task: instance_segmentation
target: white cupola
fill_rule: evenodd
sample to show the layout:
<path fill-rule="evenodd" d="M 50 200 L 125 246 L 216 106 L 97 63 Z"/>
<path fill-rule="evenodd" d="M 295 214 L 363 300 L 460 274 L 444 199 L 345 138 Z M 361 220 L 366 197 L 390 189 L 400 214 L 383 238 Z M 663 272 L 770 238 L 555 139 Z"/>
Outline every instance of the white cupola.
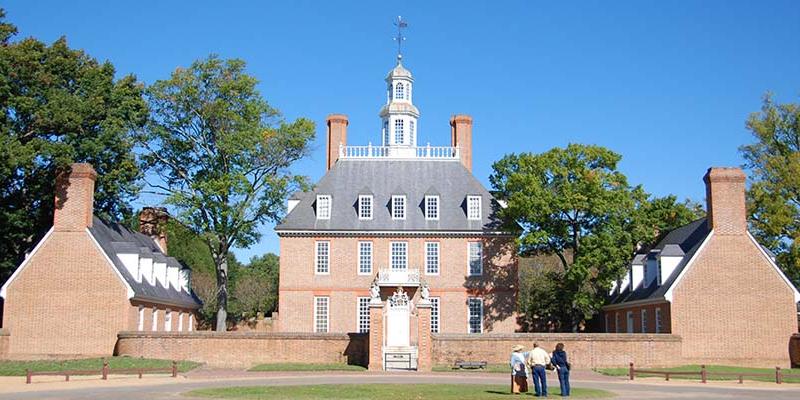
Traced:
<path fill-rule="evenodd" d="M 411 72 L 402 65 L 402 56 L 398 54 L 397 64 L 389 73 L 385 80 L 387 84 L 387 101 L 380 111 L 379 115 L 382 121 L 382 145 L 394 148 L 409 148 L 417 146 L 417 136 L 419 112 L 413 103 L 413 78 Z"/>

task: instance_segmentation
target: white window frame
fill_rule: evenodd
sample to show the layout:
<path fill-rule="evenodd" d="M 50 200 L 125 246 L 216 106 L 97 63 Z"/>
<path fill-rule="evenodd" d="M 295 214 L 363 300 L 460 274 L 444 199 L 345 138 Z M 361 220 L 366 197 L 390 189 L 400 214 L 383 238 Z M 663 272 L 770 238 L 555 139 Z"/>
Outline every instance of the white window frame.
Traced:
<path fill-rule="evenodd" d="M 356 332 L 361 333 L 368 333 L 370 326 L 370 316 L 369 305 L 371 298 L 369 297 L 357 297 L 356 324 Z"/>
<path fill-rule="evenodd" d="M 479 297 L 468 297 L 467 302 L 468 311 L 467 316 L 467 334 L 479 334 L 483 333 L 484 325 L 483 318 L 484 320 L 484 305 L 483 298 Z M 480 327 L 479 331 L 473 331 L 473 323 L 472 325 L 473 317 L 473 305 L 478 303 L 479 309 L 478 307 L 480 322 Z"/>
<path fill-rule="evenodd" d="M 359 220 L 372 220 L 373 218 L 374 200 L 372 195 L 359 195 L 358 202 Z"/>
<path fill-rule="evenodd" d="M 183 311 L 179 311 L 178 316 L 178 326 L 177 330 L 178 332 L 182 332 L 184 327 L 183 326 L 183 315 L 184 315 Z"/>
<path fill-rule="evenodd" d="M 615 312 L 615 333 L 620 333 L 620 314 L 619 312 Z"/>
<path fill-rule="evenodd" d="M 330 297 L 326 296 L 314 296 L 314 307 L 313 312 L 314 332 L 319 333 L 326 333 L 330 331 Z M 322 316 L 320 315 L 321 311 L 322 311 L 320 307 L 324 305 L 325 310 L 324 311 L 324 320 L 320 319 Z"/>
<path fill-rule="evenodd" d="M 170 309 L 166 309 L 165 312 L 164 327 L 164 331 L 168 332 L 172 330 L 172 310 Z"/>
<path fill-rule="evenodd" d="M 193 331 L 194 320 L 194 316 L 193 313 L 189 313 L 188 323 L 188 327 L 187 331 L 191 332 L 192 331 Z"/>
<path fill-rule="evenodd" d="M 626 333 L 633 333 L 635 332 L 634 321 L 634 315 L 633 311 L 627 311 L 626 314 Z"/>
<path fill-rule="evenodd" d="M 331 248 L 330 241 L 315 241 L 315 246 L 314 267 L 315 275 L 330 275 L 330 258 Z M 325 246 L 326 254 L 320 254 L 320 249 L 323 244 Z M 325 270 L 321 271 L 320 267 L 323 259 L 325 263 Z"/>
<path fill-rule="evenodd" d="M 429 300 L 431 303 L 430 323 L 431 333 L 439 333 L 441 329 L 441 312 L 440 303 L 441 305 L 440 297 L 430 297 Z"/>
<path fill-rule="evenodd" d="M 663 327 L 663 322 L 662 320 L 663 316 L 660 307 L 656 307 L 655 310 L 655 333 L 662 333 Z"/>
<path fill-rule="evenodd" d="M 467 276 L 483 276 L 483 242 L 479 241 L 468 241 L 467 244 Z M 473 261 L 473 256 L 472 251 L 474 244 L 477 244 L 478 252 L 478 264 L 481 270 L 476 273 L 473 273 L 472 265 Z"/>
<path fill-rule="evenodd" d="M 391 241 L 389 248 L 389 263 L 391 271 L 408 271 L 408 242 L 404 241 Z M 402 255 L 402 263 L 395 264 L 395 260 L 400 261 Z M 402 268 L 396 268 L 396 264 L 398 266 L 402 266 Z M 399 250 L 395 253 L 395 249 Z M 400 249 L 402 249 L 402 253 L 401 255 Z"/>
<path fill-rule="evenodd" d="M 640 317 L 641 333 L 647 333 L 647 324 L 648 314 L 647 309 L 643 308 L 640 312 Z"/>
<path fill-rule="evenodd" d="M 395 99 L 398 100 L 403 100 L 405 95 L 405 85 L 401 82 L 399 82 L 395 84 Z"/>
<path fill-rule="evenodd" d="M 154 307 L 153 307 L 152 311 L 152 315 L 151 320 L 152 318 L 152 323 L 151 330 L 153 331 L 157 331 L 158 329 L 158 309 Z"/>
<path fill-rule="evenodd" d="M 316 218 L 322 220 L 329 220 L 331 216 L 332 212 L 332 195 L 316 195 Z"/>
<path fill-rule="evenodd" d="M 610 321 L 609 314 L 607 313 L 605 313 L 605 330 L 604 328 L 605 333 L 610 333 Z"/>
<path fill-rule="evenodd" d="M 369 241 L 358 241 L 358 269 L 357 271 L 358 275 L 371 275 L 373 268 L 373 242 Z M 364 269 L 365 265 L 369 268 Z"/>
<path fill-rule="evenodd" d="M 396 119 L 394 125 L 394 144 L 401 145 L 405 144 L 404 123 L 404 119 Z"/>
<path fill-rule="evenodd" d="M 440 206 L 439 208 L 440 199 L 438 195 L 427 195 L 424 197 L 425 215 L 425 220 L 439 220 L 439 216 Z"/>
<path fill-rule="evenodd" d="M 441 248 L 440 242 L 436 241 L 425 241 L 425 275 L 440 275 Z"/>
<path fill-rule="evenodd" d="M 137 330 L 139 331 L 143 331 L 144 329 L 144 306 L 139 304 L 138 309 L 138 317 Z"/>
<path fill-rule="evenodd" d="M 405 220 L 407 212 L 407 200 L 405 195 L 392 195 L 391 201 L 392 203 L 392 220 Z"/>
<path fill-rule="evenodd" d="M 475 195 L 468 195 L 467 198 L 467 214 L 468 220 L 481 220 L 482 200 L 481 196 Z"/>

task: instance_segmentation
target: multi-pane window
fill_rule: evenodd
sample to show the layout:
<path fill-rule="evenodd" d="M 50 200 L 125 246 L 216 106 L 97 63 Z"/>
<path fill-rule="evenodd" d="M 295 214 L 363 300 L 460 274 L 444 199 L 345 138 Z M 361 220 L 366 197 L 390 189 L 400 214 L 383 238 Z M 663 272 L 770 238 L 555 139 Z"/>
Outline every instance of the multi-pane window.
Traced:
<path fill-rule="evenodd" d="M 143 331 L 144 327 L 144 306 L 140 305 L 138 308 L 138 319 L 137 330 L 139 331 Z"/>
<path fill-rule="evenodd" d="M 404 144 L 404 122 L 402 119 L 399 119 L 395 120 L 395 141 L 394 139 L 395 144 Z"/>
<path fill-rule="evenodd" d="M 610 319 L 608 314 L 605 314 L 605 333 L 610 333 Z"/>
<path fill-rule="evenodd" d="M 326 241 L 316 241 L 315 268 L 315 274 L 329 274 L 330 262 L 330 242 Z"/>
<path fill-rule="evenodd" d="M 426 220 L 439 220 L 439 196 L 431 195 L 425 195 L 425 216 Z"/>
<path fill-rule="evenodd" d="M 358 206 L 359 204 L 359 219 L 364 220 L 369 220 L 373 218 L 373 196 L 369 195 L 359 195 Z"/>
<path fill-rule="evenodd" d="M 332 199 L 330 195 L 317 195 L 317 219 L 330 219 L 331 213 L 331 209 Z"/>
<path fill-rule="evenodd" d="M 425 273 L 429 275 L 439 275 L 439 242 L 425 242 Z"/>
<path fill-rule="evenodd" d="M 482 333 L 483 327 L 483 298 L 471 297 L 468 300 L 468 333 Z"/>
<path fill-rule="evenodd" d="M 431 306 L 430 323 L 431 333 L 438 333 L 440 328 L 440 297 L 430 297 Z"/>
<path fill-rule="evenodd" d="M 483 270 L 482 261 L 482 242 L 468 242 L 468 268 L 469 276 L 473 276 L 482 275 Z"/>
<path fill-rule="evenodd" d="M 154 307 L 152 310 L 152 322 L 151 327 L 152 331 L 157 331 L 158 325 L 158 309 Z"/>
<path fill-rule="evenodd" d="M 661 309 L 656 307 L 655 312 L 655 333 L 662 333 L 662 316 Z"/>
<path fill-rule="evenodd" d="M 414 120 L 410 120 L 409 123 L 409 135 L 412 139 L 412 141 L 415 136 L 415 122 Z M 416 144 L 412 143 L 410 144 L 413 146 Z"/>
<path fill-rule="evenodd" d="M 177 330 L 180 332 L 184 331 L 183 330 L 183 313 L 181 310 L 178 315 L 178 326 Z"/>
<path fill-rule="evenodd" d="M 389 144 L 390 138 L 389 121 L 385 119 L 383 127 L 383 132 L 384 146 L 388 146 Z"/>
<path fill-rule="evenodd" d="M 618 311 L 617 313 L 615 313 L 614 325 L 615 329 L 615 333 L 620 333 L 620 316 Z"/>
<path fill-rule="evenodd" d="M 358 310 L 357 331 L 360 333 L 365 333 L 369 332 L 370 324 L 370 316 L 369 309 L 370 297 L 357 297 L 358 305 Z"/>
<path fill-rule="evenodd" d="M 329 326 L 329 297 L 314 297 L 314 326 L 315 332 L 322 333 L 328 332 Z"/>
<path fill-rule="evenodd" d="M 164 326 L 164 330 L 167 331 L 171 331 L 172 327 L 172 311 L 168 308 L 165 312 Z"/>
<path fill-rule="evenodd" d="M 646 309 L 642 309 L 641 312 L 641 333 L 647 333 L 648 314 Z"/>
<path fill-rule="evenodd" d="M 368 275 L 372 273 L 372 242 L 359 242 L 359 265 L 358 274 L 364 275 Z"/>
<path fill-rule="evenodd" d="M 392 195 L 392 220 L 401 220 L 406 218 L 406 197 L 403 195 Z"/>
<path fill-rule="evenodd" d="M 467 215 L 469 220 L 481 220 L 481 196 L 467 196 Z"/>
<path fill-rule="evenodd" d="M 390 249 L 390 264 L 392 270 L 407 270 L 407 264 L 408 242 L 391 242 Z"/>
<path fill-rule="evenodd" d="M 193 332 L 194 319 L 193 314 L 190 313 L 189 315 L 188 322 L 188 328 L 187 330 L 191 332 L 192 330 Z"/>
<path fill-rule="evenodd" d="M 402 82 L 400 82 L 396 84 L 395 89 L 395 98 L 398 99 L 403 99 L 404 97 L 404 86 Z"/>
<path fill-rule="evenodd" d="M 632 311 L 628 311 L 627 313 L 626 311 L 626 332 L 629 333 L 634 333 L 634 315 Z"/>

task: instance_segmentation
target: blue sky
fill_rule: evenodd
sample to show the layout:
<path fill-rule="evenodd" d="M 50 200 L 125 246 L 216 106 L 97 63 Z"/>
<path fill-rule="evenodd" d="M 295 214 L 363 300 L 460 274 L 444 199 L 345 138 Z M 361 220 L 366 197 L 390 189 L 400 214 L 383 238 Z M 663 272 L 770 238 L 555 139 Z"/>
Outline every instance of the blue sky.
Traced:
<path fill-rule="evenodd" d="M 752 140 L 743 123 L 748 114 L 759 109 L 763 93 L 772 91 L 779 102 L 797 102 L 800 94 L 800 9 L 796 1 L 634 1 L 538 2 L 394 1 L 332 2 L 156 1 L 116 2 L 4 1 L 8 20 L 18 26 L 21 36 L 34 36 L 49 43 L 65 34 L 71 46 L 114 64 L 120 74 L 132 73 L 147 84 L 167 77 L 172 70 L 212 53 L 246 60 L 249 72 L 258 78 L 263 96 L 289 118 L 307 117 L 317 122 L 317 137 L 311 157 L 301 162 L 295 170 L 316 180 L 324 174 L 324 119 L 328 113 L 346 113 L 350 119 L 348 143 L 380 142 L 378 112 L 385 99 L 383 77 L 395 64 L 394 19 L 399 14 L 409 21 L 403 62 L 415 75 L 415 101 L 421 112 L 418 143 L 449 144 L 449 115 L 467 113 L 474 117 L 474 174 L 487 185 L 492 163 L 508 152 L 540 152 L 572 142 L 600 144 L 623 154 L 621 168 L 633 184 L 642 184 L 650 193 L 704 201 L 703 173 L 710 166 L 741 165 L 737 147 Z M 237 250 L 240 259 L 279 249 L 271 224 L 265 226 L 262 242 L 249 249 Z"/>

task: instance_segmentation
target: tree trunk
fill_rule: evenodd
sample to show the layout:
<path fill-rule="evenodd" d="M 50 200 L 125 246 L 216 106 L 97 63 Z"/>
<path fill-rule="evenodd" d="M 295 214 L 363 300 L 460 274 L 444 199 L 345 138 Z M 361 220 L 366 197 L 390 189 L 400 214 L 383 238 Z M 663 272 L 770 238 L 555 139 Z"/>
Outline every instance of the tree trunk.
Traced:
<path fill-rule="evenodd" d="M 226 322 L 227 318 L 228 285 L 228 268 L 227 251 L 221 251 L 218 256 L 217 269 L 217 280 L 218 308 L 216 326 L 216 332 L 223 332 L 227 330 Z"/>

